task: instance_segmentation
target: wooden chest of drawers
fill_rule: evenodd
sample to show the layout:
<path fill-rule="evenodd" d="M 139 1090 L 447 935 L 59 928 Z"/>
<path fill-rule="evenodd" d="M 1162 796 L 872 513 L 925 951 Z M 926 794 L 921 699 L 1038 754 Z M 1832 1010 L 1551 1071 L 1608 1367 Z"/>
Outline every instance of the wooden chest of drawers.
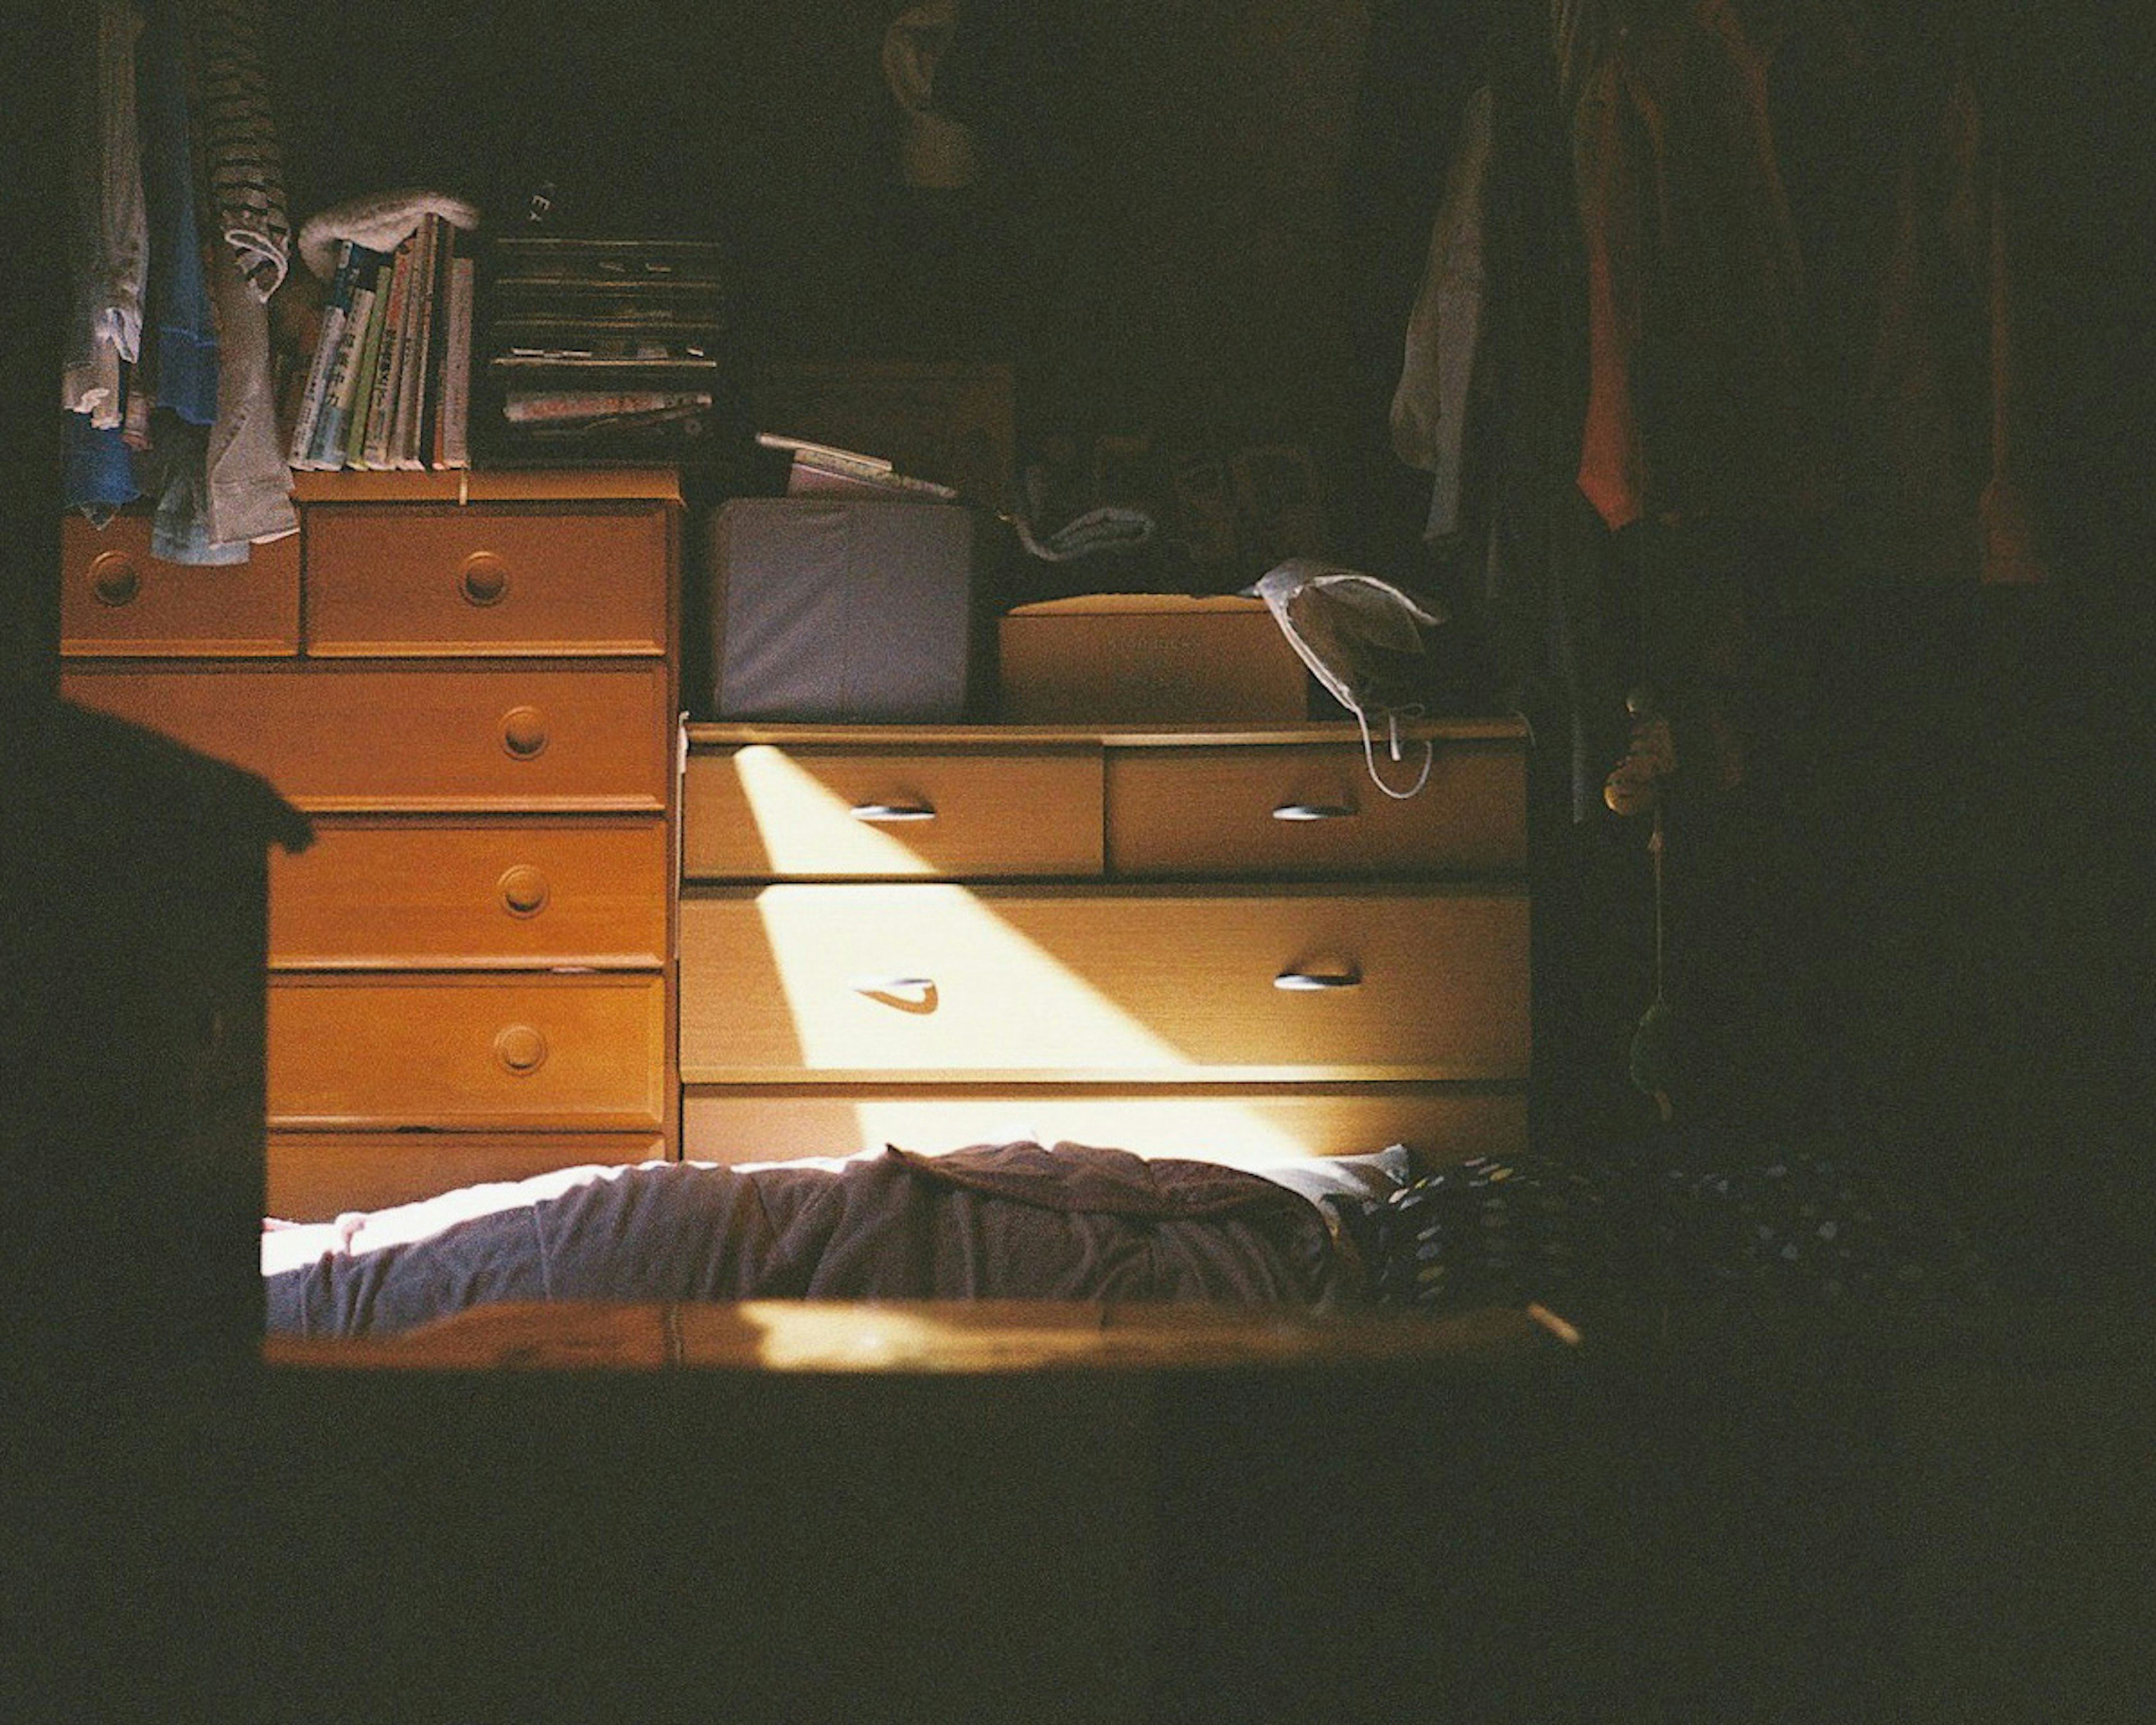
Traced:
<path fill-rule="evenodd" d="M 720 1161 L 839 1153 L 879 1141 L 933 1150 L 1019 1133 L 1253 1163 L 1287 1150 L 1339 1154 L 1405 1141 L 1431 1162 L 1524 1142 L 1529 1051 L 1523 733 L 1508 722 L 1433 727 L 1434 771 L 1419 797 L 1395 802 L 1371 785 L 1352 728 L 1310 725 L 1268 732 L 690 726 L 683 799 L 680 1029 L 684 1154 Z"/>
<path fill-rule="evenodd" d="M 124 516 L 100 532 L 72 517 L 64 525 L 64 691 L 71 699 L 143 722 L 262 774 L 316 821 L 317 844 L 273 865 L 269 941 L 270 1211 L 305 1219 L 570 1163 L 670 1154 L 675 1122 L 670 938 L 679 494 L 670 471 L 299 475 L 301 532 L 232 567 L 186 568 L 150 557 L 146 520 Z"/>

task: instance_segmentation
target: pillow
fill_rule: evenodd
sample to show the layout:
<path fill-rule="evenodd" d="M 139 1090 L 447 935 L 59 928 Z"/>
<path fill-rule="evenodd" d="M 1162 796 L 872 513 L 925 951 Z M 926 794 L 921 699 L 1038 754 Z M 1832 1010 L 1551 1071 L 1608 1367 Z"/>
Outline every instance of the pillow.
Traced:
<path fill-rule="evenodd" d="M 1322 1207 L 1327 1198 L 1379 1201 L 1403 1186 L 1413 1176 L 1410 1154 L 1405 1145 L 1395 1145 L 1378 1152 L 1339 1157 L 1312 1156 L 1280 1163 L 1253 1164 L 1249 1170 L 1295 1192 Z"/>

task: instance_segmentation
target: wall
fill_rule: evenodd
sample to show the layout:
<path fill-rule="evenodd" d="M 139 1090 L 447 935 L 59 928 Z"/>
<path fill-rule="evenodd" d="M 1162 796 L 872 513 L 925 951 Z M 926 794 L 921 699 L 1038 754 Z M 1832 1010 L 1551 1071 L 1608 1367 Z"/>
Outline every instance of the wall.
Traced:
<path fill-rule="evenodd" d="M 329 9 L 273 4 L 287 81 L 285 127 L 295 198 L 311 207 L 385 187 L 447 182 L 483 201 L 493 222 L 518 221 L 534 186 L 547 182 L 572 228 L 701 233 L 735 244 L 752 351 L 792 356 L 1005 357 L 1033 370 L 1035 398 L 1071 398 L 1073 412 L 1147 414 L 1205 388 L 1312 398 L 1340 370 L 1340 264 L 1331 212 L 1359 72 L 1365 9 L 1353 0 L 1200 0 L 1199 4 L 978 4 L 946 73 L 949 100 L 973 113 L 989 172 L 973 191 L 910 193 L 896 182 L 897 111 L 880 73 L 882 35 L 895 0 L 814 0 L 716 6 L 659 0 L 612 8 L 391 0 Z"/>

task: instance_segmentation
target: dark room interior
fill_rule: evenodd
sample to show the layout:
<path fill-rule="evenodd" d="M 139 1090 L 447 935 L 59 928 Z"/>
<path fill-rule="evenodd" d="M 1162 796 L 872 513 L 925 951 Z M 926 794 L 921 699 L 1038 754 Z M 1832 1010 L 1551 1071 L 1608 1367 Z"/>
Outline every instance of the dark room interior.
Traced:
<path fill-rule="evenodd" d="M 1224 596 L 1306 550 L 1443 604 L 1442 716 L 1522 723 L 1533 1051 L 1523 1149 L 1630 1169 L 1686 1147 L 1830 1141 L 1976 1242 L 1984 1297 L 1972 1307 L 1609 1301 L 1567 1341 L 1465 1315 L 1452 1342 L 1408 1359 L 1033 1372 L 339 1370 L 262 1363 L 254 1215 L 200 1175 L 202 1144 L 263 1141 L 262 1044 L 264 947 L 213 906 L 262 899 L 265 851 L 305 843 L 307 821 L 252 777 L 54 715 L 63 670 L 61 417 L 69 234 L 96 0 L 8 13 L 8 160 L 0 622 L 8 760 L 0 835 L 5 1246 L 0 1711 L 11 1719 L 1695 1722 L 2128 1721 L 2156 1706 L 2148 1411 L 2156 1404 L 2148 959 L 2151 247 L 2148 80 L 2124 0 L 959 0 L 928 13 L 940 54 L 926 121 L 893 100 L 894 0 L 157 0 L 150 12 L 235 13 L 260 34 L 292 218 L 399 187 L 470 200 L 481 234 L 711 241 L 726 261 L 728 388 L 680 463 L 679 704 L 711 722 L 696 523 L 769 479 L 755 388 L 790 368 L 995 367 L 1011 378 L 1014 482 L 1037 512 L 1155 501 L 1175 451 L 1291 451 L 1317 498 L 1301 542 L 1152 545 L 1081 567 L 1006 557 L 993 597 L 1009 604 L 1089 590 Z M 1771 57 L 1776 185 L 1807 286 L 1775 301 L 1740 174 L 1702 174 L 1650 221 L 1594 127 L 1698 123 L 1656 95 L 1691 74 L 1666 43 L 1730 15 Z M 1476 394 L 1442 525 L 1428 460 L 1403 454 L 1397 394 L 1433 234 L 1468 162 L 1481 164 Z M 1610 270 L 1674 231 L 1705 259 L 1691 302 L 1611 311 Z M 1625 448 L 1608 355 L 1633 337 L 1655 358 Z M 1658 716 L 1676 765 L 1632 813 L 1610 776 L 1643 760 Z M 298 264 L 268 311 L 274 343 L 320 312 Z"/>

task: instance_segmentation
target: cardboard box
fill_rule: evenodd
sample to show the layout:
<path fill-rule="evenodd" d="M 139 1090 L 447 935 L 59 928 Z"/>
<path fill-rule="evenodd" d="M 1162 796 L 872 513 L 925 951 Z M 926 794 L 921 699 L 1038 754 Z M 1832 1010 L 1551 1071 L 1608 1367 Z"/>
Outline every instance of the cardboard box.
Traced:
<path fill-rule="evenodd" d="M 999 629 L 1001 717 L 1016 723 L 1296 722 L 1307 716 L 1308 675 L 1264 602 L 1237 594 L 1201 598 L 1142 593 L 1085 595 L 1020 606 L 1004 615 Z"/>

